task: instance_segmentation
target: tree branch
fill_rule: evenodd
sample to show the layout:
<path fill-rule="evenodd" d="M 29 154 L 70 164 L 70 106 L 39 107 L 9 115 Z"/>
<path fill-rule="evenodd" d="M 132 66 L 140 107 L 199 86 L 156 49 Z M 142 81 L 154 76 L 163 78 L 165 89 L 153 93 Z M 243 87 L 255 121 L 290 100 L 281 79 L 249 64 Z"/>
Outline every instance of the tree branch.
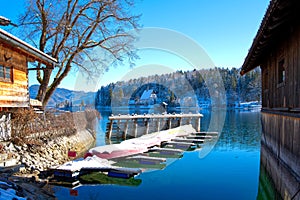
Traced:
<path fill-rule="evenodd" d="M 27 41 L 31 41 L 31 43 L 37 43 L 37 47 L 44 52 L 48 50 L 52 57 L 56 58 L 60 64 L 56 66 L 57 70 L 42 70 L 37 70 L 36 77 L 40 84 L 38 99 L 42 101 L 44 106 L 56 88 L 68 74 L 72 68 L 81 68 L 91 77 L 94 72 L 107 67 L 104 63 L 106 58 L 100 57 L 96 59 L 90 55 L 93 49 L 97 47 L 105 51 L 109 57 L 111 56 L 115 59 L 122 61 L 122 54 L 130 51 L 133 36 L 125 32 L 138 27 L 137 20 L 139 16 L 132 16 L 129 10 L 134 1 L 126 0 L 65 0 L 61 1 L 45 0 L 28 0 L 28 6 L 25 13 L 20 19 L 21 23 L 25 28 L 21 35 L 25 36 Z M 88 59 L 92 62 L 89 66 L 83 65 L 83 61 Z M 54 81 L 50 82 L 50 77 L 55 77 Z M 101 66 L 97 64 L 103 61 Z"/>

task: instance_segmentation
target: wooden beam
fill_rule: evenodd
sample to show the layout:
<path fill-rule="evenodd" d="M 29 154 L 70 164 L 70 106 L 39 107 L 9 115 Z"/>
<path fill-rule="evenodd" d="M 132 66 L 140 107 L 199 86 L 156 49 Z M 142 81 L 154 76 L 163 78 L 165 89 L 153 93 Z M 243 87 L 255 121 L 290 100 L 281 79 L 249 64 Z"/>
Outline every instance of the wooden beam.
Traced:
<path fill-rule="evenodd" d="M 128 129 L 128 121 L 130 120 L 126 120 L 125 122 L 124 131 L 122 138 L 125 140 L 126 140 Z"/>
<path fill-rule="evenodd" d="M 138 124 L 137 123 L 137 119 L 135 119 L 133 120 L 134 132 L 134 137 L 137 137 L 137 128 Z"/>
<path fill-rule="evenodd" d="M 197 118 L 196 119 L 196 127 L 195 128 L 198 133 L 200 130 L 200 117 L 199 117 Z"/>
<path fill-rule="evenodd" d="M 160 118 L 158 118 L 157 121 L 157 132 L 161 131 L 160 130 Z"/>
<path fill-rule="evenodd" d="M 109 128 L 108 129 L 108 134 L 107 132 L 108 136 L 107 134 L 108 139 L 110 139 L 112 134 L 113 122 L 113 120 L 110 120 Z"/>
<path fill-rule="evenodd" d="M 149 119 L 145 119 L 146 121 L 145 120 L 146 126 L 145 134 L 148 134 L 149 132 Z"/>
<path fill-rule="evenodd" d="M 172 118 L 168 118 L 168 128 L 171 129 L 172 127 Z"/>

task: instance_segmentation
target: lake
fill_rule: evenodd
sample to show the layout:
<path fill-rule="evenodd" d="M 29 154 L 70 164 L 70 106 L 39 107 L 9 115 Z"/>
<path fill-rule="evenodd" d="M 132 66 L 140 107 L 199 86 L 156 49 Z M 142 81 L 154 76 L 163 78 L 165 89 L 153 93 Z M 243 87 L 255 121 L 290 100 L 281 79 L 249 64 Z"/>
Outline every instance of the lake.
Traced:
<path fill-rule="evenodd" d="M 85 185 L 76 188 L 75 196 L 70 196 L 75 193 L 70 188 L 58 187 L 54 187 L 55 194 L 58 199 L 128 199 L 132 200 L 139 199 L 148 200 L 159 199 L 240 199 L 246 200 L 256 199 L 258 194 L 260 165 L 260 141 L 261 133 L 260 112 L 245 112 L 227 111 L 225 121 L 221 135 L 218 141 L 212 150 L 203 156 L 201 152 L 185 152 L 181 159 L 169 159 L 167 167 L 162 170 L 157 170 L 147 171 L 134 178 L 140 180 L 140 184 L 136 186 L 112 185 Z M 104 133 L 109 112 L 101 112 L 102 117 L 99 123 L 97 138 L 97 145 L 105 145 L 105 135 Z M 203 110 L 204 117 L 201 120 L 201 130 L 206 130 L 213 121 L 211 121 L 211 111 Z"/>

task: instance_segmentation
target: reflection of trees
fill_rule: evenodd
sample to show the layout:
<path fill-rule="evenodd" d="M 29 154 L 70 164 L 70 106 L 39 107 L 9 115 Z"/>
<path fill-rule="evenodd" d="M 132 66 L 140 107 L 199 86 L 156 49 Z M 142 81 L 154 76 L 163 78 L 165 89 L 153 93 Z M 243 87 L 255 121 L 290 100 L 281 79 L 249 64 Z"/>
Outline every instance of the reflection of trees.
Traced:
<path fill-rule="evenodd" d="M 261 133 L 261 129 L 260 112 L 239 112 L 229 111 L 225 113 L 223 111 L 217 110 L 216 118 L 220 115 L 226 114 L 226 117 L 223 129 L 220 137 L 214 149 L 223 150 L 237 149 L 242 150 L 256 150 L 260 147 Z M 213 131 L 217 130 L 217 122 L 215 118 L 211 120 L 212 111 L 208 109 L 204 109 L 199 112 L 205 116 L 201 120 L 201 131 L 207 131 L 210 127 Z M 107 112 L 101 111 L 101 116 L 105 118 L 111 114 L 108 110 Z M 103 128 L 106 125 L 103 121 Z M 127 113 L 127 110 L 123 111 Z M 122 113 L 122 110 L 119 112 Z"/>
<path fill-rule="evenodd" d="M 220 150 L 225 150 L 223 151 L 235 149 L 244 150 L 257 150 L 260 146 L 261 133 L 260 112 L 227 112 L 225 121 L 224 126 L 222 132 L 215 149 Z M 209 123 L 210 116 L 209 113 L 205 114 L 202 120 L 202 125 L 201 129 L 205 131 L 205 129 Z"/>

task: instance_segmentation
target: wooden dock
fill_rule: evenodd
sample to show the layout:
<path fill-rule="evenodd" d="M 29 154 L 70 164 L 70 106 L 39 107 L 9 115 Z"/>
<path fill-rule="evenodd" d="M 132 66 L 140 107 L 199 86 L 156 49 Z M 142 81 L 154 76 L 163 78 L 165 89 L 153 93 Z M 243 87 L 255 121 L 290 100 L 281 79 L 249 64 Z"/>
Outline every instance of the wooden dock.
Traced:
<path fill-rule="evenodd" d="M 174 131 L 180 130 L 180 128 L 166 131 L 174 137 L 166 137 L 166 140 L 161 141 L 153 146 L 149 146 L 144 150 L 138 153 L 135 152 L 124 156 L 110 158 L 107 160 L 97 156 L 93 156 L 76 162 L 70 161 L 58 167 L 52 169 L 54 176 L 50 183 L 55 184 L 65 184 L 65 182 L 71 182 L 70 187 L 74 187 L 73 183 L 78 183 L 78 180 L 83 181 L 82 183 L 99 183 L 116 184 L 118 179 L 114 180 L 110 178 L 121 178 L 125 180 L 129 180 L 135 182 L 134 176 L 141 173 L 145 170 L 163 169 L 176 159 L 183 157 L 185 151 L 200 151 L 202 148 L 202 144 L 206 142 L 206 141 L 217 140 L 219 136 L 217 132 L 192 132 L 188 131 L 183 134 L 174 135 Z M 143 145 L 139 143 L 132 142 L 131 145 Z M 87 182 L 86 177 L 93 177 L 88 179 L 88 182 Z M 97 178 L 95 178 L 95 172 L 97 172 Z M 106 155 L 109 152 L 104 151 Z M 153 137 L 145 137 L 150 139 Z M 135 141 L 137 139 L 131 139 Z"/>
<path fill-rule="evenodd" d="M 198 113 L 199 114 L 193 114 L 150 114 L 138 115 L 134 114 L 130 115 L 111 115 L 107 124 L 106 136 L 109 140 L 114 136 L 118 136 L 125 140 L 130 132 L 130 136 L 135 137 L 153 132 L 157 132 L 161 130 L 164 130 L 173 128 L 178 127 L 182 125 L 192 124 L 198 133 L 200 130 L 200 120 L 203 115 Z"/>

